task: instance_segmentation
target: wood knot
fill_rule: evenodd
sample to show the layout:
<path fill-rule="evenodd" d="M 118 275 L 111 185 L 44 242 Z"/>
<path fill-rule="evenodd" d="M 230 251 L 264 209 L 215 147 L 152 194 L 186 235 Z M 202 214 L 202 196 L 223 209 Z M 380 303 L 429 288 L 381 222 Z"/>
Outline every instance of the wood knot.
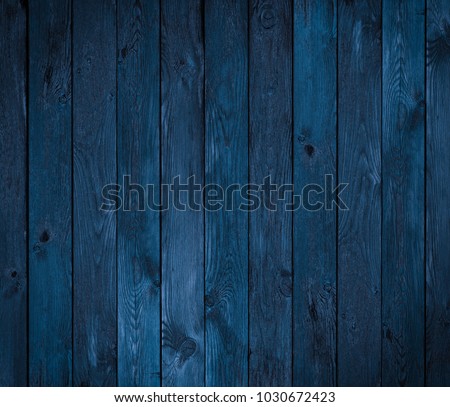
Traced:
<path fill-rule="evenodd" d="M 204 299 L 205 301 L 205 303 L 208 308 L 212 308 L 215 304 L 215 302 L 214 298 L 211 294 L 207 294 Z"/>
<path fill-rule="evenodd" d="M 267 4 L 262 7 L 259 18 L 262 26 L 266 29 L 271 29 L 275 26 L 277 22 L 275 13 L 271 5 Z"/>
<path fill-rule="evenodd" d="M 324 291 L 328 293 L 330 293 L 332 290 L 332 285 L 329 283 L 325 283 L 323 286 Z"/>
<path fill-rule="evenodd" d="M 388 328 L 386 331 L 386 337 L 391 343 L 393 340 L 393 335 L 392 331 Z"/>
<path fill-rule="evenodd" d="M 309 157 L 312 157 L 313 156 L 315 152 L 315 148 L 312 145 L 308 144 L 304 146 L 304 149 L 306 153 Z"/>
<path fill-rule="evenodd" d="M 58 99 L 59 103 L 62 105 L 66 104 L 68 99 L 67 100 L 67 96 L 65 94 L 61 95 Z"/>
<path fill-rule="evenodd" d="M 309 139 L 311 136 L 311 131 L 309 128 L 305 127 L 303 127 L 300 134 L 298 138 L 298 141 L 302 144 L 304 144 L 308 138 Z"/>
<path fill-rule="evenodd" d="M 37 255 L 43 256 L 46 252 L 44 246 L 50 241 L 51 237 L 48 231 L 44 230 L 39 237 L 38 242 L 36 242 L 33 246 L 33 252 Z"/>
<path fill-rule="evenodd" d="M 316 307 L 314 300 L 312 300 L 310 304 L 308 306 L 308 311 L 310 316 L 313 321 L 317 321 L 318 319 L 318 315 Z"/>
<path fill-rule="evenodd" d="M 184 362 L 194 354 L 196 350 L 197 346 L 197 345 L 194 339 L 188 337 L 184 339 L 184 340 L 179 347 L 178 351 L 180 358 L 180 362 Z"/>
<path fill-rule="evenodd" d="M 39 238 L 39 242 L 42 243 L 46 243 L 50 240 L 50 236 L 47 230 L 44 230 L 40 236 Z"/>
<path fill-rule="evenodd" d="M 292 293 L 292 281 L 291 274 L 290 272 L 286 270 L 282 270 L 281 273 L 281 278 L 279 288 L 281 294 L 285 297 L 291 297 Z"/>
<path fill-rule="evenodd" d="M 23 279 L 17 271 L 13 268 L 7 268 L 0 271 L 1 272 L 0 278 L 9 276 L 11 279 L 7 284 L 5 279 L 5 284 L 2 291 L 5 298 L 12 298 L 20 292 L 22 291 L 23 287 Z"/>
<path fill-rule="evenodd" d="M 179 58 L 174 64 L 174 66 L 173 66 L 176 73 L 180 73 L 185 67 L 187 63 L 185 59 L 183 58 Z"/>

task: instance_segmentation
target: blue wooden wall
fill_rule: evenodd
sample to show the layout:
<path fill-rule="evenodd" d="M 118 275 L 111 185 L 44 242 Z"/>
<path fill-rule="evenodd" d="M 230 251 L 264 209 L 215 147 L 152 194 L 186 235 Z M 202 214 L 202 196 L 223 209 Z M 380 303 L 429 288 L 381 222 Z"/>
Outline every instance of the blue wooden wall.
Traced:
<path fill-rule="evenodd" d="M 450 386 L 450 85 L 450 2 L 441 0 L 0 0 L 0 231 L 0 386 L 424 386 Z M 132 183 L 163 185 L 179 175 L 183 180 L 194 175 L 201 184 L 259 183 L 268 175 L 276 183 L 296 186 L 322 182 L 325 174 L 332 174 L 334 185 L 349 183 L 342 195 L 349 209 L 326 211 L 176 211 L 100 211 L 102 187 L 129 175 Z"/>

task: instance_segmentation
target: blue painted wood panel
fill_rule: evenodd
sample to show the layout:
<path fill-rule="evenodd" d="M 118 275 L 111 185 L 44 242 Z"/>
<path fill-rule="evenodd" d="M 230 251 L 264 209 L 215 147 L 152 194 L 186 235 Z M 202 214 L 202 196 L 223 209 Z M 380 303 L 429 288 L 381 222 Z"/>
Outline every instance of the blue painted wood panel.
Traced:
<path fill-rule="evenodd" d="M 123 205 L 130 205 L 118 212 L 118 240 L 117 245 L 118 289 L 118 385 L 123 386 L 160 386 L 160 289 L 161 285 L 160 266 L 160 228 L 159 213 L 155 211 L 143 211 L 139 204 L 143 202 L 137 195 L 136 185 L 154 184 L 159 191 L 160 171 L 160 125 L 159 121 L 160 81 L 160 8 L 159 1 L 118 1 L 117 21 L 118 39 L 118 138 L 117 142 L 118 166 L 118 180 L 129 177 L 129 187 L 123 191 L 124 197 Z"/>
<path fill-rule="evenodd" d="M 249 34 L 250 53 L 249 64 L 249 169 L 250 183 L 262 184 L 265 177 L 270 176 L 273 184 L 292 184 L 292 3 L 286 0 L 278 1 L 255 0 L 251 3 Z M 261 206 L 258 210 L 250 213 L 249 230 L 249 386 L 288 386 L 292 384 L 292 213 L 281 207 L 276 211 Z M 265 202 L 269 201 L 266 193 Z"/>
<path fill-rule="evenodd" d="M 450 10 L 447 2 L 443 0 L 428 0 L 427 5 L 427 24 L 426 97 L 426 255 L 426 368 L 425 376 L 426 384 L 432 386 L 450 386 L 450 261 L 448 250 L 450 240 L 449 213 L 450 191 L 448 185 L 450 174 L 449 158 L 450 154 L 450 142 L 448 136 L 450 117 L 447 113 L 450 100 L 450 60 L 449 45 Z"/>
<path fill-rule="evenodd" d="M 424 0 L 411 1 L 383 2 L 383 103 L 382 176 L 383 180 L 382 261 L 382 321 L 383 325 L 382 374 L 383 386 L 419 386 L 424 384 L 424 211 L 424 158 L 425 68 L 424 25 L 425 21 Z"/>
<path fill-rule="evenodd" d="M 0 44 L 4 54 L 0 64 L 0 227 L 4 234 L 0 244 L 0 386 L 424 386 L 450 386 L 449 200 L 450 156 L 448 106 L 450 102 L 449 6 L 445 0 L 120 0 L 0 0 Z M 193 196 L 182 190 L 190 179 Z M 295 192 L 294 208 L 285 204 Z M 275 190 L 263 182 L 269 175 Z"/>
<path fill-rule="evenodd" d="M 26 70 L 27 64 L 26 44 L 27 40 L 26 16 L 27 12 L 25 4 L 14 0 L 0 2 L 0 38 L 4 54 L 0 61 L 0 76 L 2 83 L 0 94 L 0 160 L 1 164 L 0 179 L 0 227 L 4 235 L 0 248 L 0 367 L 0 386 L 27 386 L 27 342 L 27 272 L 27 117 L 27 100 L 26 96 L 27 80 Z"/>
<path fill-rule="evenodd" d="M 102 202 L 101 195 L 94 192 L 102 190 L 103 186 L 115 181 L 117 176 L 116 121 L 117 88 L 116 63 L 116 5 L 114 0 L 103 0 L 95 3 L 89 0 L 74 0 L 73 7 L 73 214 L 73 316 L 73 385 L 78 386 L 113 386 L 117 384 L 117 323 L 116 212 L 100 210 Z M 101 12 L 102 24 L 98 24 L 99 8 Z"/>
<path fill-rule="evenodd" d="M 162 182 L 169 185 L 178 176 L 180 184 L 187 184 L 189 176 L 202 186 L 204 178 L 204 51 L 203 4 L 200 0 L 176 1 L 163 0 L 161 12 L 161 120 L 162 140 L 161 144 Z M 187 208 L 183 210 L 172 206 L 162 213 L 162 382 L 163 386 L 203 386 L 205 382 L 205 356 L 204 273 L 204 214 L 201 209 Z"/>
<path fill-rule="evenodd" d="M 336 184 L 336 151 L 337 137 L 336 133 L 337 67 L 337 26 L 337 4 L 332 1 L 294 1 L 294 86 L 293 90 L 294 130 L 294 186 L 297 193 L 309 184 L 323 185 L 327 175 L 335 188 Z M 294 212 L 293 247 L 294 269 L 294 289 L 293 298 L 294 332 L 293 341 L 294 385 L 301 386 L 336 385 L 336 207 L 328 203 L 319 210 L 302 210 Z"/>
<path fill-rule="evenodd" d="M 35 386 L 67 386 L 72 384 L 72 93 L 71 2 L 56 0 L 45 2 L 31 2 L 29 12 L 29 149 L 29 265 L 29 384 Z"/>
<path fill-rule="evenodd" d="M 205 109 L 206 113 L 205 144 L 205 182 L 226 187 L 234 183 L 246 184 L 248 180 L 248 1 L 226 0 L 214 0 L 205 2 Z M 246 386 L 248 381 L 248 214 L 243 211 L 231 211 L 217 210 L 213 207 L 206 212 L 205 227 L 205 250 L 206 262 L 205 266 L 206 350 L 206 386 Z M 241 204 L 242 199 L 234 203 Z"/>
<path fill-rule="evenodd" d="M 347 200 L 348 211 L 338 211 L 338 299 L 337 310 L 338 316 L 337 353 L 338 385 L 377 386 L 381 384 L 381 185 L 381 109 L 382 35 L 381 2 L 368 0 L 351 2 L 341 0 L 338 8 L 338 181 L 348 183 L 343 199 Z"/>

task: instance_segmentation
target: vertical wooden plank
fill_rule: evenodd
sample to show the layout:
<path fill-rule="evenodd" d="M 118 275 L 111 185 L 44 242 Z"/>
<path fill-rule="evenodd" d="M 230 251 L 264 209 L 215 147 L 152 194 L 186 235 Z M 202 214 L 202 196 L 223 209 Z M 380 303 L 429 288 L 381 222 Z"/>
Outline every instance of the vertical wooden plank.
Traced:
<path fill-rule="evenodd" d="M 424 0 L 383 2 L 383 151 L 382 174 L 383 178 L 382 263 L 382 289 L 383 347 L 382 374 L 383 386 L 418 386 L 424 384 L 424 113 L 424 65 L 425 61 L 424 26 Z"/>
<path fill-rule="evenodd" d="M 198 0 L 162 0 L 162 39 L 161 58 L 162 82 L 162 182 L 170 185 L 177 176 L 180 183 L 186 183 L 189 177 L 195 177 L 195 183 L 203 184 L 204 170 L 204 58 L 202 1 Z M 201 209 L 177 210 L 172 203 L 168 211 L 162 213 L 162 286 L 163 386 L 200 386 L 204 384 L 205 373 L 204 326 L 204 215 Z M 181 202 L 186 203 L 185 195 L 181 194 Z"/>
<path fill-rule="evenodd" d="M 450 141 L 449 137 L 450 119 L 448 108 L 450 101 L 450 50 L 449 46 L 450 8 L 448 2 L 441 0 L 427 0 L 427 90 L 427 122 L 426 163 L 427 168 L 426 183 L 426 337 L 426 384 L 432 386 L 450 386 L 450 259 L 449 254 L 450 230 L 449 226 L 450 218 L 450 190 L 447 185 L 450 175 L 450 168 L 448 160 L 450 156 Z"/>
<path fill-rule="evenodd" d="M 205 46 L 206 110 L 205 148 L 206 160 L 206 184 L 215 184 L 225 188 L 234 183 L 245 185 L 248 181 L 248 2 L 236 0 L 208 0 L 205 4 Z M 206 386 L 246 386 L 248 382 L 248 214 L 240 210 L 227 211 L 223 208 L 218 211 L 206 211 Z"/>
<path fill-rule="evenodd" d="M 381 2 L 368 0 L 354 2 L 343 0 L 339 2 L 338 19 L 338 166 L 339 182 L 349 184 L 341 198 L 347 203 L 349 211 L 339 211 L 338 220 L 338 384 L 344 386 L 375 386 L 381 384 L 381 149 Z"/>
<path fill-rule="evenodd" d="M 29 2 L 29 193 L 29 365 L 29 384 L 35 386 L 68 386 L 72 384 L 72 192 L 72 167 L 71 100 L 72 96 L 71 79 L 71 0 L 50 0 Z"/>
<path fill-rule="evenodd" d="M 73 181 L 74 228 L 73 232 L 74 248 L 74 340 L 73 380 L 75 386 L 114 386 L 117 382 L 116 262 L 116 213 L 112 211 L 101 211 L 102 197 L 102 188 L 107 184 L 116 182 L 116 15 L 115 0 L 104 0 L 93 2 L 89 0 L 73 0 L 73 69 L 74 73 L 73 92 Z"/>
<path fill-rule="evenodd" d="M 330 175 L 336 183 L 336 46 L 336 5 L 334 1 L 295 0 L 294 7 L 294 183 L 297 193 L 307 184 L 325 185 L 325 176 Z M 333 386 L 336 382 L 336 207 L 332 206 L 316 211 L 310 211 L 303 209 L 294 213 L 294 340 L 294 386 Z"/>
<path fill-rule="evenodd" d="M 0 367 L 0 386 L 23 386 L 27 384 L 27 259 L 26 236 L 27 230 L 26 163 L 27 157 L 26 134 L 27 130 L 26 119 L 26 3 L 14 0 L 5 0 L 0 3 L 0 41 L 2 49 L 2 57 L 0 61 L 0 74 L 3 79 L 0 89 L 0 160 L 2 167 L 0 178 L 0 225 L 4 238 L 0 248 Z"/>
<path fill-rule="evenodd" d="M 273 185 L 292 184 L 292 3 L 287 0 L 253 0 L 251 7 L 249 44 L 250 48 L 249 66 L 250 102 L 250 138 L 249 143 L 250 183 L 262 184 L 265 177 L 270 175 Z M 249 293 L 249 333 L 250 339 L 249 382 L 250 386 L 288 386 L 292 383 L 292 215 L 281 206 L 275 211 L 262 208 L 250 214 L 249 235 L 249 266 L 250 270 Z"/>
<path fill-rule="evenodd" d="M 120 386 L 160 386 L 160 230 L 159 213 L 146 207 L 140 207 L 138 194 L 143 192 L 142 188 L 131 185 L 123 193 L 129 204 L 129 208 L 123 208 L 118 213 L 118 381 Z M 150 184 L 155 185 L 154 191 L 159 192 L 160 170 L 159 154 L 160 51 L 160 11 L 159 0 L 145 1 L 126 0 L 118 3 L 118 46 L 119 54 L 118 77 L 118 179 L 124 189 L 123 177 L 128 176 L 130 183 L 145 185 Z"/>

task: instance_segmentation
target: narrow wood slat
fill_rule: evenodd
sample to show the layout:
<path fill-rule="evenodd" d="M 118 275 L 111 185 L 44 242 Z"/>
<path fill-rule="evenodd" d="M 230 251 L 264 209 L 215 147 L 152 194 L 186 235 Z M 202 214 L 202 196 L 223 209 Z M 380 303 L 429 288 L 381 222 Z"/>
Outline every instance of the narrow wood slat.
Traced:
<path fill-rule="evenodd" d="M 426 384 L 432 386 L 450 386 L 450 261 L 449 250 L 450 234 L 449 221 L 450 189 L 448 185 L 450 174 L 450 140 L 449 136 L 450 120 L 448 109 L 450 102 L 450 50 L 449 46 L 450 8 L 446 0 L 427 0 L 427 49 L 426 94 L 427 106 L 426 121 L 427 125 L 426 160 L 426 278 Z"/>
<path fill-rule="evenodd" d="M 424 91 L 425 36 L 424 31 L 424 0 L 406 1 L 402 0 L 394 2 L 383 2 L 383 161 L 382 175 L 383 179 L 382 261 L 383 347 L 382 374 L 383 386 L 419 386 L 424 384 L 424 114 L 425 110 Z"/>
<path fill-rule="evenodd" d="M 248 181 L 248 2 L 232 0 L 212 0 L 205 3 L 205 18 L 206 132 L 205 146 L 206 184 L 217 184 L 225 190 L 229 185 L 237 183 L 244 186 Z M 218 210 L 213 207 L 206 214 L 206 386 L 245 386 L 248 382 L 248 214 L 240 210 L 226 211 L 224 207 Z M 241 201 L 235 200 L 234 205 L 239 205 Z"/>
<path fill-rule="evenodd" d="M 292 2 L 285 0 L 254 0 L 251 5 L 249 46 L 250 124 L 249 145 L 250 183 L 262 184 L 265 177 L 270 176 L 273 184 L 292 184 Z M 292 383 L 292 214 L 281 206 L 276 212 L 263 208 L 250 213 L 249 232 L 249 344 L 250 348 L 249 371 L 249 386 L 288 386 Z"/>
<path fill-rule="evenodd" d="M 340 0 L 338 11 L 338 168 L 339 182 L 349 184 L 341 196 L 349 207 L 349 211 L 338 211 L 338 384 L 344 386 L 376 386 L 381 384 L 381 2 L 373 0 L 351 1 Z"/>
<path fill-rule="evenodd" d="M 336 41 L 337 7 L 334 1 L 296 0 L 294 4 L 294 186 L 298 195 L 307 184 L 316 184 L 323 188 L 329 183 L 331 188 L 336 187 L 336 84 L 337 80 Z M 311 194 L 311 204 L 321 208 L 315 211 L 302 208 L 294 213 L 294 232 L 293 236 L 294 248 L 294 353 L 294 386 L 333 386 L 336 382 L 336 206 L 324 201 L 326 196 L 324 192 L 315 196 Z"/>
<path fill-rule="evenodd" d="M 162 5 L 161 35 L 162 111 L 162 183 L 171 184 L 175 178 L 179 176 L 179 182 L 185 184 L 191 175 L 196 183 L 203 184 L 204 174 L 204 58 L 202 1 L 198 0 L 163 0 Z M 162 382 L 164 386 L 203 386 L 205 381 L 204 272 L 204 215 L 202 210 L 188 209 L 184 211 L 177 209 L 171 204 L 169 209 L 162 214 L 162 374 Z M 182 203 L 186 203 L 186 193 L 180 193 Z M 201 202 L 197 195 L 197 203 Z"/>
<path fill-rule="evenodd" d="M 160 167 L 159 149 L 160 145 L 159 123 L 160 103 L 160 10 L 159 0 L 145 1 L 126 0 L 118 3 L 118 167 L 118 181 L 123 186 L 124 202 L 129 201 L 118 213 L 118 382 L 120 386 L 160 386 L 160 233 L 159 213 L 147 208 L 144 185 L 153 185 L 156 201 L 159 201 Z M 124 177 L 130 178 L 124 183 Z"/>
<path fill-rule="evenodd" d="M 72 100 L 71 75 L 71 0 L 49 0 L 38 2 L 30 2 L 29 17 L 29 214 L 29 373 L 29 383 L 33 386 L 68 386 L 72 384 L 72 163 L 71 155 L 72 149 L 71 116 Z"/>
<path fill-rule="evenodd" d="M 74 228 L 73 232 L 74 252 L 74 320 L 73 379 L 75 386 L 115 386 L 117 382 L 116 244 L 116 213 L 112 211 L 101 211 L 103 186 L 116 182 L 116 9 L 114 0 L 103 0 L 94 2 L 89 0 L 73 0 L 73 146 L 73 182 Z"/>
<path fill-rule="evenodd" d="M 0 3 L 0 42 L 3 56 L 0 60 L 0 75 L 2 79 L 2 85 L 0 89 L 0 161 L 2 165 L 0 176 L 0 228 L 4 236 L 0 248 L 0 386 L 23 386 L 27 384 L 27 224 L 26 167 L 27 169 L 26 83 L 26 3 L 13 0 L 5 0 Z"/>

